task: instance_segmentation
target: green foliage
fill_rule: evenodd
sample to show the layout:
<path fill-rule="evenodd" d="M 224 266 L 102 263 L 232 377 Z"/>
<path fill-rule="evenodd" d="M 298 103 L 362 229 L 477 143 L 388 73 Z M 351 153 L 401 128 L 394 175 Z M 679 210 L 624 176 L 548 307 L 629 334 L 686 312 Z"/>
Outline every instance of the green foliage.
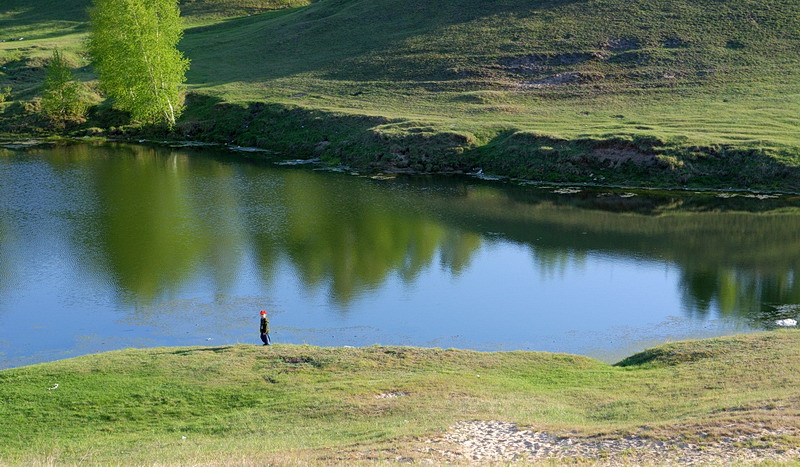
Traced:
<path fill-rule="evenodd" d="M 9 98 L 11 94 L 12 88 L 8 86 L 1 88 L 0 89 L 0 103 L 4 102 Z"/>
<path fill-rule="evenodd" d="M 115 106 L 130 113 L 134 119 L 146 123 L 164 122 L 172 126 L 182 111 L 181 88 L 190 63 L 176 47 L 184 32 L 176 0 L 95 0 L 90 11 L 91 30 L 89 40 L 89 50 L 103 90 L 114 99 Z"/>
<path fill-rule="evenodd" d="M 43 94 L 41 104 L 44 113 L 56 127 L 63 128 L 67 123 L 81 120 L 86 113 L 87 105 L 82 97 L 81 86 L 75 82 L 71 71 L 61 52 L 57 49 L 53 51 L 51 60 L 47 69 L 43 89 Z"/>

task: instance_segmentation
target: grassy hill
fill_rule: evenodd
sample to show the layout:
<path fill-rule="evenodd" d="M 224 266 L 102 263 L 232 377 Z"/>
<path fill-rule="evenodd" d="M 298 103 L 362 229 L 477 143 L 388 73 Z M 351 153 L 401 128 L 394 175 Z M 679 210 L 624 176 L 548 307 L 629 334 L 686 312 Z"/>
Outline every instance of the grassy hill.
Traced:
<path fill-rule="evenodd" d="M 800 148 L 800 6 L 794 0 L 668 0 L 495 0 L 321 0 L 313 3 L 288 0 L 188 0 L 181 3 L 189 25 L 181 46 L 192 60 L 188 86 L 192 92 L 181 132 L 192 138 L 251 144 L 377 169 L 468 170 L 479 167 L 497 173 L 549 181 L 761 188 L 798 190 Z M 0 15 L 0 37 L 31 32 L 33 40 L 0 43 L 4 56 L 29 57 L 42 57 L 57 43 L 76 51 L 85 28 L 84 1 L 71 0 L 72 8 L 47 8 L 48 0 L 11 0 L 11 13 Z M 36 80 L 17 80 L 18 98 L 27 99 L 36 95 Z M 91 81 L 91 69 L 84 68 L 82 78 Z M 15 80 L 0 75 L 0 85 Z M 88 65 L 76 55 L 76 67 Z M 296 7 L 266 11 L 279 5 Z"/>
<path fill-rule="evenodd" d="M 106 463 L 145 464 L 288 464 L 394 460 L 400 454 L 415 457 L 430 457 L 419 437 L 431 436 L 460 420 L 506 420 L 549 432 L 580 437 L 595 434 L 638 433 L 650 438 L 710 444 L 722 438 L 757 434 L 751 441 L 737 445 L 737 452 L 796 447 L 800 377 L 800 332 L 779 332 L 665 345 L 633 356 L 615 367 L 581 356 L 532 352 L 481 352 L 401 347 L 327 348 L 288 345 L 131 349 L 0 371 L 0 464 Z M 762 429 L 785 429 L 784 435 L 757 435 Z"/>

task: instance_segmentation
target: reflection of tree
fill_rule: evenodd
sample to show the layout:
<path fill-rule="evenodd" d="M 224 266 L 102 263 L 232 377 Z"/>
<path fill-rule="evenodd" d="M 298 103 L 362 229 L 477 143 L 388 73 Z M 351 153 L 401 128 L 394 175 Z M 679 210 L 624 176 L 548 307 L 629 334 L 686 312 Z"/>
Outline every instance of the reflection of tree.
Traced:
<path fill-rule="evenodd" d="M 200 230 L 193 235 L 193 241 L 198 243 L 198 252 L 201 247 L 205 248 L 204 256 L 209 267 L 218 293 L 223 293 L 233 287 L 244 251 L 247 240 L 239 210 L 238 188 L 231 166 L 217 163 L 213 161 L 204 160 L 191 165 L 192 218 Z"/>
<path fill-rule="evenodd" d="M 451 270 L 454 274 L 458 274 L 464 270 L 469 266 L 472 255 L 481 247 L 481 236 L 477 234 L 452 229 L 448 229 L 441 247 L 441 264 L 445 267 Z"/>
<path fill-rule="evenodd" d="M 407 281 L 413 280 L 422 269 L 431 263 L 437 252 L 441 250 L 442 261 L 456 271 L 468 263 L 469 256 L 479 247 L 479 236 L 459 233 L 394 204 L 396 200 L 384 190 L 366 185 L 360 181 L 310 175 L 306 172 L 292 172 L 286 176 L 285 195 L 287 206 L 286 244 L 291 259 L 308 285 L 317 285 L 328 282 L 334 298 L 342 302 L 350 301 L 358 291 L 376 287 L 395 271 Z"/>
<path fill-rule="evenodd" d="M 681 281 L 684 291 L 688 312 L 701 316 L 706 316 L 714 303 L 723 315 L 735 315 L 757 317 L 761 316 L 770 317 L 774 307 L 783 304 L 800 304 L 800 286 L 795 279 L 798 267 L 781 271 L 757 272 L 742 270 L 721 268 L 717 270 L 709 271 L 688 270 L 682 276 Z"/>
<path fill-rule="evenodd" d="M 582 193 L 575 198 L 529 189 L 480 186 L 459 191 L 466 194 L 456 198 L 430 200 L 428 208 L 448 224 L 467 228 L 477 220 L 484 231 L 500 232 L 507 239 L 531 245 L 534 260 L 545 274 L 560 274 L 570 265 L 582 263 L 589 252 L 618 255 L 643 261 L 669 262 L 678 265 L 681 271 L 681 285 L 687 312 L 703 317 L 714 307 L 722 314 L 765 315 L 774 305 L 800 303 L 800 210 L 789 208 L 786 201 L 775 202 L 782 209 L 758 213 L 773 204 L 759 200 L 735 199 L 729 204 L 713 196 L 687 198 L 680 201 L 667 196 L 644 199 Z M 626 202 L 643 214 L 617 212 Z"/>
<path fill-rule="evenodd" d="M 564 249 L 542 248 L 534 248 L 532 250 L 534 262 L 538 265 L 542 276 L 551 277 L 557 276 L 562 277 L 570 266 L 581 267 L 586 263 L 587 255 L 585 250 Z"/>
<path fill-rule="evenodd" d="M 121 147 L 114 150 L 113 156 L 96 164 L 95 189 L 101 207 L 95 227 L 103 258 L 117 283 L 124 291 L 132 293 L 139 300 L 149 302 L 166 292 L 176 290 L 191 274 L 209 247 L 207 238 L 192 234 L 200 229 L 191 204 L 188 189 L 190 175 L 187 156 L 173 153 L 165 157 L 162 152 L 143 147 Z"/>
<path fill-rule="evenodd" d="M 2 212 L 0 212 L 0 292 L 8 286 L 11 279 L 12 269 L 12 262 L 16 259 L 12 252 L 13 244 L 12 233 L 11 228 L 7 221 L 2 216 Z M 2 182 L 1 177 L 0 182 Z"/>
<path fill-rule="evenodd" d="M 219 292 L 231 288 L 247 254 L 254 258 L 261 278 L 269 282 L 285 254 L 307 286 L 329 286 L 331 295 L 342 304 L 351 300 L 361 291 L 377 287 L 393 273 L 407 281 L 411 281 L 440 254 L 442 262 L 456 272 L 465 267 L 480 244 L 480 235 L 448 229 L 398 202 L 396 195 L 361 179 L 334 177 L 305 170 L 266 170 L 257 166 L 225 164 L 212 159 L 133 146 L 114 147 L 113 157 L 96 157 L 90 161 L 94 169 L 91 184 L 99 206 L 93 218 L 85 220 L 78 230 L 87 233 L 77 242 L 85 252 L 97 249 L 96 255 L 82 254 L 96 261 L 98 270 L 109 271 L 122 291 L 141 303 L 150 303 L 177 290 L 202 270 L 209 271 Z M 81 160 L 81 153 L 70 153 L 68 160 Z"/>

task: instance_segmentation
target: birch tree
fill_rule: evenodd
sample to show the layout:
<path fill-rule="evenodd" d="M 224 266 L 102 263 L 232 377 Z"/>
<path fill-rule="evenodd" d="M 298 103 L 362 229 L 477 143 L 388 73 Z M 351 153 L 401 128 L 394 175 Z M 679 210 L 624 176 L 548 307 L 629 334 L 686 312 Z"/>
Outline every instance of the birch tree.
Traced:
<path fill-rule="evenodd" d="M 89 10 L 90 24 L 89 51 L 103 91 L 114 100 L 114 106 L 129 112 L 134 120 L 149 123 L 165 122 L 172 127 L 181 111 L 181 90 L 190 61 L 176 48 L 184 33 L 177 0 L 93 0 L 93 5 Z"/>

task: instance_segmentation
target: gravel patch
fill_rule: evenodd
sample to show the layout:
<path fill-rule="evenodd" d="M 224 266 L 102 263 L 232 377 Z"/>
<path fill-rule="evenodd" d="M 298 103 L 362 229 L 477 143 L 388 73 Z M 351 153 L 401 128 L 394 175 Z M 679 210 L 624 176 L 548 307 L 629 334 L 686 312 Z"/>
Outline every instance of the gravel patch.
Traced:
<path fill-rule="evenodd" d="M 611 439 L 557 437 L 547 433 L 518 429 L 515 424 L 499 421 L 472 421 L 457 423 L 441 437 L 427 440 L 427 452 L 449 462 L 464 463 L 528 462 L 535 463 L 553 461 L 594 463 L 606 465 L 659 465 L 670 464 L 693 465 L 718 465 L 734 463 L 747 464 L 768 461 L 783 461 L 800 460 L 800 445 L 788 449 L 770 446 L 760 439 L 767 435 L 776 436 L 794 434 L 792 430 L 768 430 L 750 435 L 727 438 L 701 445 L 674 440 L 661 441 L 634 436 Z"/>

